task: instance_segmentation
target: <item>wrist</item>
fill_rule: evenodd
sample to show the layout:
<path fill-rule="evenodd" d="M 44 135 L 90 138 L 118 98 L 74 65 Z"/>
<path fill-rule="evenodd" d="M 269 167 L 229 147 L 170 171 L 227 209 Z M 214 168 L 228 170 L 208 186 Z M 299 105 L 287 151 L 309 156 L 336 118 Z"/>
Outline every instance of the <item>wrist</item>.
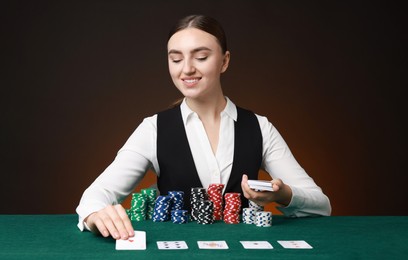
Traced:
<path fill-rule="evenodd" d="M 276 202 L 280 204 L 285 207 L 289 205 L 292 199 L 292 190 L 289 185 L 284 184 L 282 191 L 281 189 L 280 197 Z"/>

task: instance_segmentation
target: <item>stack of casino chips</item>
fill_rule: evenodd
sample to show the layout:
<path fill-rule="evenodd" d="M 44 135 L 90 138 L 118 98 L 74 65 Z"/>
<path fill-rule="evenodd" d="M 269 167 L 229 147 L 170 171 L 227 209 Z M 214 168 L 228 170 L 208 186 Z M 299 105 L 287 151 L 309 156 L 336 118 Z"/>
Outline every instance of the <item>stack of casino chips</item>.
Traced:
<path fill-rule="evenodd" d="M 188 222 L 188 212 L 187 210 L 183 210 L 179 209 L 181 210 L 172 210 L 171 213 L 171 219 L 172 223 L 179 224 L 184 224 Z"/>
<path fill-rule="evenodd" d="M 146 207 L 147 205 L 146 198 L 145 194 L 139 193 L 134 193 L 132 194 L 131 207 L 129 211 L 128 210 L 128 215 L 131 221 L 142 221 L 146 219 Z"/>
<path fill-rule="evenodd" d="M 264 211 L 264 207 L 255 203 L 255 202 L 249 200 L 249 206 L 248 208 L 244 208 L 242 214 L 242 221 L 246 224 L 255 224 L 256 226 L 263 227 L 268 227 L 272 226 L 272 214 L 273 213 Z"/>
<path fill-rule="evenodd" d="M 195 188 L 191 188 L 190 205 L 191 203 L 191 217 L 194 222 L 195 220 L 196 222 L 199 209 L 199 205 L 201 204 L 201 201 L 206 200 L 208 199 L 208 195 L 205 188 L 199 187 Z"/>
<path fill-rule="evenodd" d="M 222 193 L 224 186 L 224 184 L 210 184 L 207 190 L 208 195 L 209 199 L 213 202 L 213 212 L 214 220 L 222 220 L 223 214 L 222 215 L 223 205 L 223 198 Z"/>
<path fill-rule="evenodd" d="M 198 207 L 198 211 L 196 215 L 196 219 L 198 224 L 213 224 L 214 220 L 213 211 L 213 202 L 210 200 L 201 200 Z"/>
<path fill-rule="evenodd" d="M 240 221 L 239 216 L 241 208 L 241 197 L 240 199 L 241 194 L 239 193 L 226 193 L 224 196 L 225 201 L 225 205 L 223 213 L 224 217 L 224 222 L 228 224 L 238 224 Z"/>
<path fill-rule="evenodd" d="M 154 210 L 155 201 L 157 197 L 157 189 L 151 188 L 145 188 L 147 189 L 142 189 L 140 193 L 145 194 L 146 198 L 146 219 L 152 219 Z"/>
<path fill-rule="evenodd" d="M 255 209 L 257 211 L 264 211 L 264 207 L 260 205 L 259 205 L 256 203 L 250 200 L 249 201 L 249 207 Z"/>
<path fill-rule="evenodd" d="M 161 222 L 168 221 L 170 218 L 170 214 L 169 216 L 171 204 L 171 197 L 169 196 L 158 196 L 156 199 L 154 207 L 153 215 L 152 220 L 155 222 Z"/>
<path fill-rule="evenodd" d="M 263 211 L 259 211 L 257 212 L 256 213 L 256 223 L 255 221 L 256 226 L 261 227 L 271 227 L 272 225 L 272 214 L 271 212 Z"/>
<path fill-rule="evenodd" d="M 255 209 L 250 207 L 248 208 L 243 208 L 242 215 L 242 222 L 246 224 L 255 224 L 256 222 L 256 213 L 259 212 Z"/>
<path fill-rule="evenodd" d="M 182 210 L 184 205 L 184 192 L 182 191 L 169 191 L 168 194 L 171 198 L 171 207 L 170 211 L 177 210 Z"/>

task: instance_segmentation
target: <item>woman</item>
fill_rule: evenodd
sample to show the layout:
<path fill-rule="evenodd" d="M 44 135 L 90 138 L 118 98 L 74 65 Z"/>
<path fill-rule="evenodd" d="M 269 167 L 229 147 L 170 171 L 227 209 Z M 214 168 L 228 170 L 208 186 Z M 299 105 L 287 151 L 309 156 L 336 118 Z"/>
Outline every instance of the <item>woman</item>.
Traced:
<path fill-rule="evenodd" d="M 273 202 L 280 204 L 280 210 L 287 216 L 331 215 L 331 208 L 329 200 L 296 161 L 279 133 L 266 118 L 236 106 L 223 93 L 219 76 L 227 70 L 230 60 L 230 53 L 227 49 L 225 34 L 218 22 L 208 16 L 195 15 L 182 18 L 170 33 L 167 45 L 169 71 L 174 84 L 184 97 L 183 101 L 172 109 L 167 110 L 145 119 L 120 150 L 112 163 L 94 182 L 84 193 L 77 211 L 79 218 L 78 226 L 81 230 L 85 228 L 106 237 L 111 236 L 116 239 L 125 239 L 134 235 L 132 225 L 123 207 L 119 204 L 123 198 L 130 194 L 143 177 L 148 169 L 153 169 L 159 178 L 157 182 L 160 193 L 165 194 L 170 190 L 182 190 L 187 191 L 192 187 L 208 187 L 210 183 L 220 183 L 225 184 L 224 192 L 241 192 L 247 198 L 261 205 Z M 272 176 L 273 192 L 257 192 L 250 189 L 247 183 L 248 178 L 257 179 L 258 171 L 261 167 Z"/>

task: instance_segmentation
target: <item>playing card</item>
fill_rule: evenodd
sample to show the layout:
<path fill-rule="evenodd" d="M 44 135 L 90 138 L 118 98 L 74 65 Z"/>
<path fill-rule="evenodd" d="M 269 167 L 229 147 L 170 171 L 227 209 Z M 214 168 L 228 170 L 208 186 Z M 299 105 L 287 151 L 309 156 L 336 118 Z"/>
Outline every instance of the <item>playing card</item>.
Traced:
<path fill-rule="evenodd" d="M 313 247 L 305 241 L 303 240 L 297 240 L 293 241 L 278 241 L 278 243 L 282 245 L 282 247 L 289 249 L 312 249 Z"/>
<path fill-rule="evenodd" d="M 240 242 L 246 250 L 247 249 L 273 249 L 273 247 L 269 242 L 265 241 L 240 241 Z"/>
<path fill-rule="evenodd" d="M 157 243 L 158 249 L 165 250 L 173 250 L 184 249 L 188 249 L 188 247 L 185 241 L 157 241 Z"/>
<path fill-rule="evenodd" d="M 135 231 L 135 236 L 131 237 L 126 240 L 121 240 L 123 239 L 116 240 L 116 250 L 146 250 L 146 232 L 142 231 Z"/>
<path fill-rule="evenodd" d="M 228 245 L 227 245 L 226 241 L 197 241 L 198 245 L 200 249 L 228 249 Z"/>
<path fill-rule="evenodd" d="M 257 191 L 274 191 L 272 187 L 271 181 L 257 180 L 248 180 L 248 185 L 249 185 L 251 189 L 253 189 Z"/>

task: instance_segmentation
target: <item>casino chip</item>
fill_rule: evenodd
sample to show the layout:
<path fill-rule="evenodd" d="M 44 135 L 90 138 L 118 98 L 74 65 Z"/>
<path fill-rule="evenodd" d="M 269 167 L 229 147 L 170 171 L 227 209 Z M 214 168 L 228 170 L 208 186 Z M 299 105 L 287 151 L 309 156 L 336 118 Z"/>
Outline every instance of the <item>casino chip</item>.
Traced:
<path fill-rule="evenodd" d="M 146 219 L 146 198 L 144 194 L 140 193 L 133 193 L 131 203 L 131 207 L 128 211 L 127 209 L 128 217 L 133 221 L 142 221 Z"/>
<path fill-rule="evenodd" d="M 184 205 L 184 192 L 182 191 L 169 191 L 168 194 L 171 198 L 171 211 L 176 210 L 182 210 Z"/>
<path fill-rule="evenodd" d="M 213 202 L 210 200 L 201 200 L 198 206 L 197 219 L 197 223 L 200 224 L 213 224 L 214 220 L 213 211 Z"/>
<path fill-rule="evenodd" d="M 151 188 L 145 188 L 147 189 L 142 189 L 140 193 L 145 194 L 146 198 L 146 219 L 152 219 L 154 210 L 155 201 L 157 197 L 157 189 Z"/>
<path fill-rule="evenodd" d="M 172 210 L 171 213 L 171 219 L 172 223 L 177 224 L 184 224 L 188 222 L 188 211 L 186 210 Z"/>
<path fill-rule="evenodd" d="M 156 202 L 155 202 L 153 215 L 152 220 L 155 222 L 161 222 L 168 221 L 170 217 L 170 215 L 171 197 L 167 195 L 168 196 L 159 196 L 156 198 Z"/>
<path fill-rule="evenodd" d="M 213 202 L 213 212 L 214 220 L 222 220 L 223 216 L 223 198 L 222 193 L 224 186 L 224 184 L 210 184 L 207 190 L 208 195 L 210 200 Z"/>
<path fill-rule="evenodd" d="M 226 193 L 223 198 L 222 193 L 224 186 L 223 184 L 211 184 L 207 190 L 201 187 L 191 188 L 190 202 L 191 206 L 191 220 L 204 225 L 209 224 L 213 224 L 215 220 L 223 220 L 228 224 L 236 224 L 240 223 L 240 213 L 242 205 L 240 193 Z M 151 218 L 155 222 L 162 222 L 170 220 L 176 224 L 184 224 L 189 222 L 189 215 L 187 210 L 183 210 L 184 202 L 184 192 L 180 191 L 169 191 L 167 196 L 157 196 L 157 190 L 153 189 L 144 189 L 139 193 L 133 193 L 132 196 L 131 208 L 126 210 L 127 213 L 132 220 L 138 221 Z M 268 227 L 272 226 L 272 213 L 264 211 L 263 207 L 249 200 L 249 207 L 242 209 L 242 221 L 246 224 L 254 224 L 259 227 Z M 223 201 L 226 202 L 223 208 Z"/>
<path fill-rule="evenodd" d="M 261 227 L 271 227 L 272 225 L 272 213 L 270 212 L 264 211 L 260 211 L 256 213 L 256 226 Z"/>
<path fill-rule="evenodd" d="M 176 224 L 184 224 L 188 222 L 188 211 L 182 209 L 184 205 L 184 191 L 169 191 L 167 196 L 157 196 L 154 206 L 152 220 L 155 222 L 162 222 L 170 220 Z"/>
<path fill-rule="evenodd" d="M 260 205 L 259 205 L 256 203 L 250 200 L 249 201 L 249 207 L 255 209 L 257 211 L 264 211 L 264 207 Z"/>
<path fill-rule="evenodd" d="M 190 202 L 191 206 L 191 216 L 193 221 L 197 221 L 198 224 L 213 224 L 214 220 L 214 205 L 213 201 L 208 198 L 209 194 L 207 192 L 205 188 L 200 187 L 198 188 L 191 188 Z"/>
<path fill-rule="evenodd" d="M 256 222 L 256 216 L 257 210 L 253 208 L 243 208 L 242 215 L 242 219 L 243 223 L 248 224 L 255 224 Z"/>
<path fill-rule="evenodd" d="M 242 221 L 246 224 L 254 224 L 259 227 L 268 227 L 272 226 L 272 214 L 273 213 L 264 211 L 264 207 L 253 202 L 254 201 L 249 200 L 249 208 L 244 208 L 243 210 L 242 217 Z"/>
<path fill-rule="evenodd" d="M 205 188 L 199 187 L 194 187 L 196 188 L 191 188 L 190 202 L 191 208 L 191 220 L 193 221 L 197 221 L 199 211 L 199 207 L 201 203 L 201 201 L 206 200 L 208 200 L 208 195 Z"/>
<path fill-rule="evenodd" d="M 130 220 L 135 221 L 141 221 L 152 218 L 154 205 L 157 194 L 157 190 L 155 189 L 149 188 L 147 189 L 142 189 L 140 193 L 132 193 L 132 196 L 131 205 L 130 209 L 126 209 L 127 214 Z"/>
<path fill-rule="evenodd" d="M 240 193 L 226 193 L 224 196 L 225 201 L 225 205 L 223 213 L 224 217 L 224 222 L 228 224 L 236 224 L 240 223 L 239 212 L 240 214 L 241 206 L 242 206 L 241 202 Z"/>

